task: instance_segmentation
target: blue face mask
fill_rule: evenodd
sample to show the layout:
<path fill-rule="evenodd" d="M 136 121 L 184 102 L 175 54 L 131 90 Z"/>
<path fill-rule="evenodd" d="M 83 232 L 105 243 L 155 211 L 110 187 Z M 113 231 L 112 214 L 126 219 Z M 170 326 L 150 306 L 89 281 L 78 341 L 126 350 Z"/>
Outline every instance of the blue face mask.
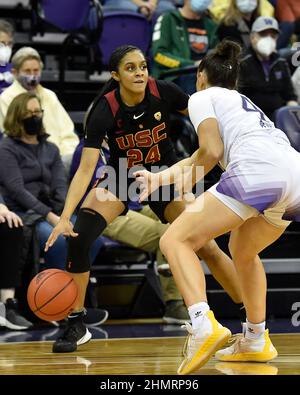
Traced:
<path fill-rule="evenodd" d="M 35 75 L 19 74 L 17 78 L 20 84 L 27 90 L 34 90 L 38 84 L 39 84 L 41 79 L 41 74 Z"/>
<path fill-rule="evenodd" d="M 207 10 L 210 5 L 211 5 L 212 1 L 213 0 L 191 0 L 190 5 L 191 5 L 191 9 L 196 13 L 201 13 Z"/>

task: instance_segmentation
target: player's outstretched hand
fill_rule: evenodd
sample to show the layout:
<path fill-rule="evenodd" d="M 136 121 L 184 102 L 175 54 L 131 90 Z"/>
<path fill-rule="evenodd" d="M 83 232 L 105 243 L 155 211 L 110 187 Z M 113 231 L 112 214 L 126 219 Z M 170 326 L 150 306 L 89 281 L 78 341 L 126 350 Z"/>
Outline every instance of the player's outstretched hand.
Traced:
<path fill-rule="evenodd" d="M 133 173 L 133 174 L 136 178 L 136 179 L 140 184 L 140 188 L 141 192 L 139 198 L 139 202 L 143 201 L 157 189 L 158 189 L 159 185 L 159 173 L 152 173 L 146 170 L 140 170 Z"/>
<path fill-rule="evenodd" d="M 73 230 L 73 225 L 70 220 L 65 219 L 61 218 L 58 223 L 54 228 L 47 241 L 45 245 L 45 247 L 44 251 L 47 252 L 50 247 L 54 244 L 58 237 L 62 234 L 65 236 L 77 237 L 79 233 L 75 233 Z"/>

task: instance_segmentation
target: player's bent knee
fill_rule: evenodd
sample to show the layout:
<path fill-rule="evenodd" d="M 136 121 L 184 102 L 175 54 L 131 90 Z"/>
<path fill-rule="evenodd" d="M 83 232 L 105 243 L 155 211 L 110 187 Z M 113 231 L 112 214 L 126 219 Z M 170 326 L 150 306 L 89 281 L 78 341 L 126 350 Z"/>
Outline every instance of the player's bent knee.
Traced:
<path fill-rule="evenodd" d="M 233 260 L 236 265 L 244 265 L 253 263 L 255 258 L 258 255 L 254 252 L 248 251 L 245 249 L 241 248 L 237 243 L 233 242 L 229 242 L 229 246 L 228 244 L 230 254 Z"/>
<path fill-rule="evenodd" d="M 91 264 L 89 254 L 90 248 L 92 244 L 103 231 L 107 225 L 105 218 L 99 213 L 89 208 L 82 208 L 79 212 L 74 228 L 74 232 L 78 233 L 78 237 L 73 237 L 69 239 L 68 252 L 68 256 L 66 266 L 66 270 L 73 273 L 80 273 L 89 272 Z"/>

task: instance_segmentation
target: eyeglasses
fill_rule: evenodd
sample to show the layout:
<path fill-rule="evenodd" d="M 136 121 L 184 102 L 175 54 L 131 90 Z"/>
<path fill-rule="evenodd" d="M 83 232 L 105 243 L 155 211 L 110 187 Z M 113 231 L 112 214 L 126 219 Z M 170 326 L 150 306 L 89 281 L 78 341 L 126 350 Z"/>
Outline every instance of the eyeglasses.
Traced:
<path fill-rule="evenodd" d="M 25 117 L 29 117 L 33 116 L 42 117 L 44 112 L 44 111 L 42 108 L 41 110 L 37 110 L 33 111 L 27 110 L 25 114 Z"/>

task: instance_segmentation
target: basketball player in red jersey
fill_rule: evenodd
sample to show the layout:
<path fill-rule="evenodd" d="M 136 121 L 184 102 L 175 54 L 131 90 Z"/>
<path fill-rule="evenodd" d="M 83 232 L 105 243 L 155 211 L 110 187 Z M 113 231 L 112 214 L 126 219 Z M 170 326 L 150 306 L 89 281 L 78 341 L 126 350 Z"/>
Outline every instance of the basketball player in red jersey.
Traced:
<path fill-rule="evenodd" d="M 170 136 L 170 112 L 177 112 L 187 115 L 188 96 L 172 83 L 149 78 L 146 59 L 139 48 L 132 46 L 121 46 L 112 53 L 109 66 L 112 76 L 88 110 L 85 125 L 85 142 L 80 165 L 70 185 L 64 209 L 59 222 L 46 243 L 45 250 L 51 247 L 60 234 L 70 236 L 66 270 L 71 273 L 78 287 L 79 295 L 73 314 L 69 316 L 68 325 L 63 335 L 54 342 L 53 352 L 74 352 L 78 346 L 90 340 L 91 335 L 83 323 L 85 294 L 90 274 L 89 250 L 92 243 L 116 217 L 126 213 L 130 188 L 135 180 L 130 174 L 135 166 L 144 166 L 147 170 L 152 166 L 173 165 L 177 160 Z M 221 251 L 215 242 L 211 241 L 199 251 L 199 257 L 205 260 L 213 275 L 236 303 L 242 303 L 237 277 L 230 258 Z M 116 182 L 108 187 L 108 174 L 98 180 L 97 184 L 89 193 L 81 207 L 74 228 L 70 220 L 71 216 L 87 189 L 98 160 L 101 143 L 104 137 L 107 137 L 111 154 L 109 164 L 116 172 Z M 151 208 L 163 222 L 173 222 L 185 208 L 184 201 L 174 201 L 174 194 L 167 199 L 148 201 Z M 119 159 L 125 161 L 125 166 L 119 166 Z"/>

